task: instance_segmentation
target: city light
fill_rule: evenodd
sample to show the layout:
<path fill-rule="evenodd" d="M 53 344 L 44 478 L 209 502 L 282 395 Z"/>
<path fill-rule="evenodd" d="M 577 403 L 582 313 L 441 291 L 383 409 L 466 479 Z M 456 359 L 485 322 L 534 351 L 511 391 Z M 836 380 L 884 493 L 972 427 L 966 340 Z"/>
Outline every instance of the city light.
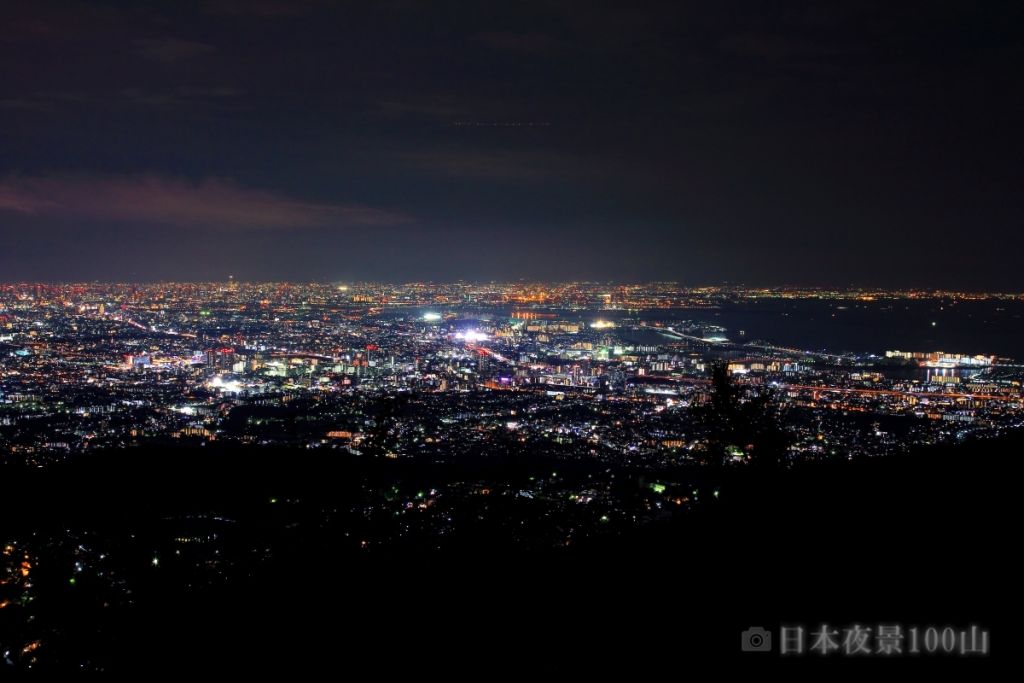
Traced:
<path fill-rule="evenodd" d="M 477 342 L 489 340 L 489 337 L 486 333 L 475 330 L 466 330 L 455 333 L 455 338 L 469 342 Z"/>
<path fill-rule="evenodd" d="M 210 380 L 207 385 L 212 389 L 226 393 L 238 393 L 245 386 L 240 382 L 236 380 L 226 380 L 222 375 L 217 375 Z"/>

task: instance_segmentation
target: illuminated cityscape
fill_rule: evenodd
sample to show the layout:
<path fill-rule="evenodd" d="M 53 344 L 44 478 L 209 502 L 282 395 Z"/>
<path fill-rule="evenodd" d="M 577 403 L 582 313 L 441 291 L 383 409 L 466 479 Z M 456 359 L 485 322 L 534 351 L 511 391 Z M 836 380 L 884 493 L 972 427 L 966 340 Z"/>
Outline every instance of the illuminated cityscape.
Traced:
<path fill-rule="evenodd" d="M 580 459 L 651 466 L 702 460 L 707 438 L 688 415 L 709 399 L 709 367 L 720 362 L 743 390 L 770 393 L 786 412 L 793 436 L 787 460 L 881 455 L 896 449 L 1001 432 L 1022 425 L 1024 364 L 980 346 L 953 353 L 883 349 L 799 348 L 715 323 L 722 312 L 798 302 L 785 316 L 828 316 L 866 316 L 922 304 L 938 318 L 974 316 L 956 307 L 1002 314 L 1021 328 L 1022 295 L 860 291 L 749 290 L 742 288 L 686 288 L 664 283 L 628 286 L 593 284 L 350 284 L 344 286 L 228 283 L 145 285 L 5 285 L 0 298 L 0 438 L 9 459 L 40 466 L 77 453 L 161 443 L 287 445 L 359 455 L 371 452 L 393 458 L 454 458 L 498 438 Z M 391 419 L 385 440 L 374 406 L 395 395 L 406 401 L 405 414 Z"/>
<path fill-rule="evenodd" d="M 1003 2 L 657 1 L 267 0 L 36 0 L 3 4 L 0 31 L 0 680 L 8 674 L 221 677 L 357 676 L 676 679 L 736 660 L 759 669 L 810 659 L 831 674 L 849 660 L 940 666 L 947 678 L 1015 653 L 1017 459 L 1024 445 L 1024 191 L 1023 4 Z"/>

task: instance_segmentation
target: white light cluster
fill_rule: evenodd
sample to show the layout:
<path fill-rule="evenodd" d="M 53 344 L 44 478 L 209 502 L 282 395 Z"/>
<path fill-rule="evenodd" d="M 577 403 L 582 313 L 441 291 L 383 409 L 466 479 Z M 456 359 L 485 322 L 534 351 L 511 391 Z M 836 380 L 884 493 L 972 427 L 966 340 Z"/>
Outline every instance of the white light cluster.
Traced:
<path fill-rule="evenodd" d="M 218 375 L 208 382 L 208 387 L 226 393 L 238 393 L 243 387 L 241 382 L 234 380 L 226 380 L 221 376 Z"/>
<path fill-rule="evenodd" d="M 474 342 L 485 341 L 489 338 L 487 334 L 476 330 L 467 330 L 458 332 L 455 334 L 455 338 L 469 342 Z"/>

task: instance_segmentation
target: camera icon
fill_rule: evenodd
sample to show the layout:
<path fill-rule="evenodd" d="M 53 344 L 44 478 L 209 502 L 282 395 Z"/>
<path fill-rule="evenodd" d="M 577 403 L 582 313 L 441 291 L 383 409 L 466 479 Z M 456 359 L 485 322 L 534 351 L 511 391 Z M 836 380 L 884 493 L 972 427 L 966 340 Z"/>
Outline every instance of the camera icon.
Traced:
<path fill-rule="evenodd" d="M 772 648 L 772 634 L 768 631 L 761 627 L 751 627 L 741 633 L 741 650 L 745 652 L 770 652 Z"/>

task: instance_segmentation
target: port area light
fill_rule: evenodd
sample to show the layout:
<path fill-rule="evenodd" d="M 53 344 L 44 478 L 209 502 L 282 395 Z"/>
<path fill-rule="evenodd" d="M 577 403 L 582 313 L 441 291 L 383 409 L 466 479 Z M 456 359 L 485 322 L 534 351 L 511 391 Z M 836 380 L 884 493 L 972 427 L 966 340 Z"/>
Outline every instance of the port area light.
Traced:
<path fill-rule="evenodd" d="M 428 322 L 436 322 L 442 320 L 442 315 L 439 313 L 430 311 L 422 314 L 422 320 Z"/>
<path fill-rule="evenodd" d="M 488 334 L 475 330 L 463 330 L 455 333 L 455 338 L 461 340 L 468 342 L 477 342 L 489 340 Z"/>
<path fill-rule="evenodd" d="M 218 375 L 207 382 L 207 387 L 224 393 L 238 393 L 243 387 L 242 383 L 236 380 L 227 380 L 222 376 Z"/>

